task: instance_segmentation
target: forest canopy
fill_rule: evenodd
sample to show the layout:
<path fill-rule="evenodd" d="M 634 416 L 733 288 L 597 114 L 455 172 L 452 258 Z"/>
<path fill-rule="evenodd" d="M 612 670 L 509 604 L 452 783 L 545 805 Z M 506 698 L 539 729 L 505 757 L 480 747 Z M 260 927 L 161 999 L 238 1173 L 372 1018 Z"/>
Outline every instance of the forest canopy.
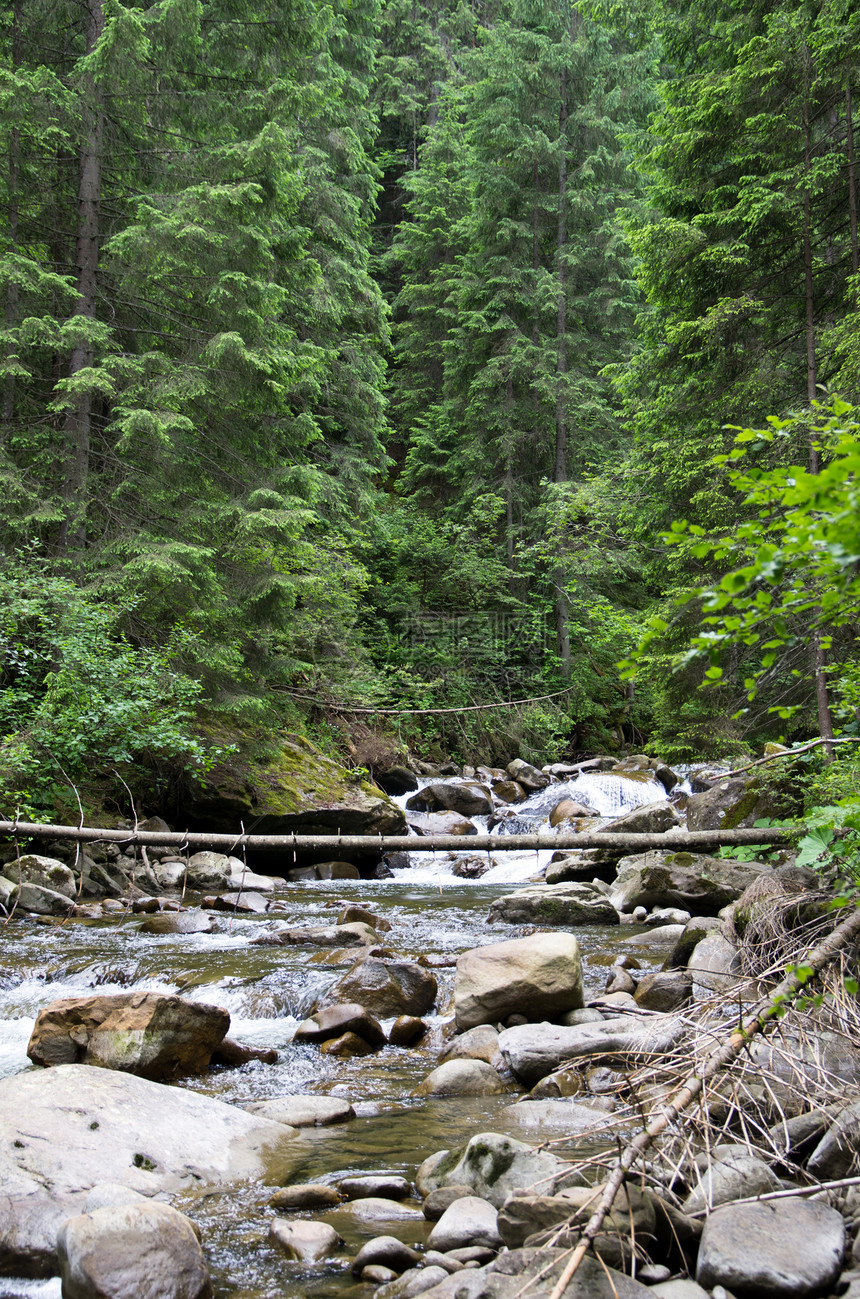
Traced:
<path fill-rule="evenodd" d="M 649 744 L 669 759 L 724 756 L 775 740 L 856 733 L 860 694 L 856 480 L 860 278 L 854 121 L 860 28 L 850 0 L 619 3 L 515 0 L 10 0 L 0 15 L 0 570 L 0 767 L 7 805 L 49 811 L 60 787 L 106 765 L 159 782 L 209 762 L 232 728 L 261 738 L 293 728 L 367 766 L 381 752 L 538 759 Z M 374 719 L 356 748 L 348 707 L 403 709 L 399 720 Z M 425 716 L 421 710 L 534 699 L 510 710 Z"/>

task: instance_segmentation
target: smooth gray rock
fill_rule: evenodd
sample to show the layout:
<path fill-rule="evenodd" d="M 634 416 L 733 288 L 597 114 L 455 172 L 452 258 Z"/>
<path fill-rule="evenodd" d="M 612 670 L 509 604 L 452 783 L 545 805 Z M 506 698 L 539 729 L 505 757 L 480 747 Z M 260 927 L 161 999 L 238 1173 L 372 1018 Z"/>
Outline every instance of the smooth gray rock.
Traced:
<path fill-rule="evenodd" d="M 302 1095 L 285 1095 L 249 1104 L 245 1107 L 248 1113 L 255 1114 L 274 1122 L 296 1128 L 331 1125 L 355 1119 L 355 1111 L 349 1102 L 340 1098 L 326 1096 Z"/>
<path fill-rule="evenodd" d="M 739 986 L 742 981 L 742 965 L 738 948 L 727 940 L 720 931 L 713 931 L 705 936 L 696 946 L 689 957 L 688 971 L 692 979 L 693 994 L 696 1000 L 704 1000 L 717 993 L 723 993 Z"/>
<path fill-rule="evenodd" d="M 684 1037 L 685 1027 L 681 1018 L 666 1016 L 637 1019 L 624 1016 L 570 1027 L 545 1023 L 534 1025 L 530 1024 L 508 1029 L 500 1034 L 499 1043 L 500 1052 L 515 1076 L 526 1085 L 532 1086 L 565 1062 L 590 1058 L 593 1063 L 605 1060 L 615 1065 L 627 1061 L 638 1061 L 670 1051 Z"/>
<path fill-rule="evenodd" d="M 18 1196 L 0 1195 L 0 1275 L 33 1277 L 54 1276 L 57 1271 L 57 1232 L 65 1220 L 84 1211 L 86 1196 L 82 1193 L 50 1196 L 40 1189 L 39 1192 Z"/>
<path fill-rule="evenodd" d="M 451 1041 L 441 1059 L 440 1064 L 449 1060 L 464 1059 L 482 1060 L 491 1065 L 500 1058 L 498 1047 L 498 1031 L 489 1024 L 480 1024 L 459 1034 Z"/>
<path fill-rule="evenodd" d="M 845 1247 L 845 1226 L 841 1214 L 823 1203 L 799 1199 L 786 1199 L 755 1204 L 726 1205 L 714 1211 L 706 1220 L 699 1251 L 696 1273 L 696 1281 L 707 1290 L 719 1284 L 737 1295 L 758 1299 L 789 1299 L 826 1293 L 839 1275 Z"/>
<path fill-rule="evenodd" d="M 38 854 L 26 853 L 19 858 L 8 863 L 4 869 L 4 873 L 13 884 L 20 883 L 34 885 L 54 893 L 63 895 L 68 899 L 72 899 L 76 896 L 77 888 L 75 877 L 71 869 L 59 860 Z"/>
<path fill-rule="evenodd" d="M 494 1068 L 482 1061 L 471 1059 L 455 1059 L 441 1064 L 423 1079 L 413 1091 L 413 1096 L 488 1096 L 504 1093 L 507 1088 Z"/>
<path fill-rule="evenodd" d="M 490 1202 L 498 1210 L 510 1195 L 539 1185 L 549 1193 L 563 1185 L 581 1185 L 584 1179 L 574 1165 L 560 1159 L 549 1151 L 541 1150 L 503 1134 L 487 1132 L 474 1135 L 464 1147 L 430 1156 L 418 1169 L 416 1180 L 419 1190 L 425 1196 L 437 1188 L 448 1185 L 469 1186 L 475 1195 Z"/>
<path fill-rule="evenodd" d="M 821 1180 L 829 1180 L 841 1178 L 855 1171 L 860 1149 L 860 1101 L 856 1101 L 842 1110 L 836 1117 L 822 1139 L 815 1148 L 807 1163 L 808 1170 L 812 1176 Z"/>
<path fill-rule="evenodd" d="M 337 1189 L 345 1199 L 350 1200 L 372 1197 L 399 1200 L 409 1198 L 412 1189 L 411 1184 L 405 1177 L 392 1174 L 372 1174 L 344 1178 L 338 1181 Z"/>
<path fill-rule="evenodd" d="M 530 1018 L 560 1015 L 583 1006 L 582 970 L 579 943 L 573 935 L 562 933 L 543 933 L 469 950 L 458 958 L 454 989 L 454 1004 L 457 1027 L 462 1032 L 482 1024 L 504 1021 L 512 1014 L 523 1014 Z"/>
<path fill-rule="evenodd" d="M 682 819 L 673 805 L 663 800 L 641 805 L 614 821 L 610 827 L 613 833 L 663 833 L 682 823 Z"/>
<path fill-rule="evenodd" d="M 296 1261 L 310 1263 L 319 1261 L 329 1256 L 343 1243 L 339 1235 L 329 1224 L 305 1219 L 286 1220 L 282 1219 L 275 1219 L 270 1222 L 269 1239 L 289 1258 Z"/>
<path fill-rule="evenodd" d="M 670 970 L 650 973 L 641 977 L 634 993 L 634 999 L 639 1007 L 664 1013 L 673 1012 L 690 1000 L 692 993 L 692 976 L 688 971 Z"/>
<path fill-rule="evenodd" d="M 548 1299 L 570 1257 L 570 1250 L 525 1248 L 520 1250 L 505 1251 L 488 1267 L 457 1273 L 424 1293 L 428 1299 Z M 622 1273 L 606 1267 L 594 1258 L 586 1256 L 564 1293 L 564 1299 L 649 1299 L 653 1290 Z"/>
<path fill-rule="evenodd" d="M 0 1080 L 0 1182 L 8 1196 L 41 1194 L 47 1184 L 55 1196 L 87 1190 L 105 1181 L 117 1182 L 150 1195 L 160 1190 L 253 1177 L 286 1181 L 307 1151 L 291 1130 L 209 1097 L 123 1073 L 80 1065 L 61 1065 L 51 1069 L 20 1073 Z"/>
<path fill-rule="evenodd" d="M 422 1255 L 392 1235 L 376 1237 L 366 1242 L 361 1248 L 352 1263 L 352 1271 L 355 1276 L 359 1276 L 365 1267 L 375 1265 L 385 1266 L 396 1272 L 404 1272 L 420 1261 Z"/>
<path fill-rule="evenodd" d="M 468 1196 L 456 1200 L 443 1214 L 432 1229 L 428 1241 L 428 1247 L 444 1252 L 474 1245 L 480 1245 L 495 1249 L 501 1248 L 502 1240 L 498 1228 L 498 1211 L 488 1200 L 475 1196 Z"/>
<path fill-rule="evenodd" d="M 648 852 L 620 859 L 616 880 L 611 889 L 610 900 L 619 911 L 630 912 L 637 906 L 654 907 L 680 907 L 692 913 L 714 915 L 729 903 L 737 899 L 751 883 L 771 868 L 763 863 L 745 863 L 681 851 L 652 850 Z"/>
<path fill-rule="evenodd" d="M 573 881 L 554 884 L 539 884 L 502 895 L 491 904 L 488 919 L 490 923 L 531 924 L 573 926 L 592 924 L 618 925 L 619 921 L 616 906 L 592 884 Z"/>
<path fill-rule="evenodd" d="M 139 1299 L 143 1296 L 157 1296 L 161 1299 L 210 1299 L 212 1289 L 207 1265 L 191 1222 L 182 1214 L 165 1204 L 143 1201 L 102 1209 L 67 1219 L 58 1231 L 57 1248 L 64 1299 Z"/>
<path fill-rule="evenodd" d="M 689 1215 L 736 1200 L 783 1189 L 780 1180 L 763 1161 L 751 1155 L 734 1154 L 712 1164 L 702 1175 L 700 1184 L 693 1189 L 681 1205 L 682 1211 Z"/>
<path fill-rule="evenodd" d="M 443 1281 L 447 1281 L 449 1274 L 446 1269 L 438 1266 L 424 1267 L 409 1270 L 394 1281 L 380 1287 L 375 1293 L 374 1299 L 414 1299 L 418 1296 L 428 1292 Z"/>
<path fill-rule="evenodd" d="M 342 1197 L 336 1188 L 323 1183 L 296 1184 L 278 1189 L 269 1200 L 270 1207 L 282 1212 L 329 1209 L 337 1206 L 341 1203 Z"/>

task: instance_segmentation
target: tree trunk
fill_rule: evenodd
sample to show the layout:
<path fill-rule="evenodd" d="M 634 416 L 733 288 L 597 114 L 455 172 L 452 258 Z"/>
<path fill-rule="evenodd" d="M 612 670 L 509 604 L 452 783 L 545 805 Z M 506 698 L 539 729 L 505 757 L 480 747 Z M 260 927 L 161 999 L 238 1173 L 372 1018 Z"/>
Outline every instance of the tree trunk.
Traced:
<path fill-rule="evenodd" d="M 20 132 L 16 125 L 10 132 L 8 167 L 8 179 L 9 199 L 8 203 L 9 245 L 13 253 L 17 250 L 19 215 L 18 200 L 20 181 Z M 22 59 L 22 0 L 14 0 L 12 11 L 12 71 L 20 67 Z M 5 442 L 4 432 L 14 417 L 15 383 L 14 376 L 10 374 L 4 378 L 2 405 L 2 426 L 0 430 L 0 448 Z M 6 322 L 8 331 L 14 329 L 18 315 L 18 286 L 10 280 L 6 297 Z M 9 352 L 14 351 L 14 346 L 10 343 Z"/>
<path fill-rule="evenodd" d="M 819 732 L 825 743 L 822 750 L 826 762 L 832 762 L 835 754 L 832 716 L 829 703 L 826 668 L 826 652 L 822 646 L 820 632 L 816 630 L 813 641 L 813 664 Z"/>
<path fill-rule="evenodd" d="M 846 115 L 848 166 L 849 208 L 852 274 L 856 276 L 860 267 L 860 258 L 858 258 L 858 225 L 855 156 L 854 151 L 852 94 L 849 80 L 846 90 Z M 855 308 L 858 300 L 858 291 L 855 287 L 854 298 Z"/>
<path fill-rule="evenodd" d="M 83 106 L 84 137 L 81 151 L 78 196 L 78 222 L 76 242 L 76 284 L 78 296 L 74 315 L 89 320 L 95 319 L 98 283 L 101 189 L 101 169 L 104 120 L 101 90 L 89 76 L 86 88 L 87 102 Z M 86 494 L 89 466 L 92 396 L 88 389 L 75 395 L 65 418 L 66 457 L 62 493 L 65 505 L 65 518 L 58 537 L 58 549 L 84 546 L 86 530 Z M 88 0 L 87 53 L 91 54 L 100 39 L 104 26 L 103 0 Z M 69 377 L 73 378 L 94 363 L 93 346 L 85 336 L 72 350 L 69 360 Z"/>
<path fill-rule="evenodd" d="M 566 216 L 567 181 L 567 160 L 566 137 L 568 109 L 567 69 L 563 68 L 560 79 L 559 145 L 559 174 L 557 228 L 557 362 L 554 482 L 558 484 L 567 482 L 567 377 L 568 367 L 567 344 L 567 278 L 565 256 L 567 239 Z M 568 614 L 569 610 L 564 578 L 564 567 L 560 548 L 555 580 L 555 600 L 557 649 L 564 674 L 569 673 L 571 656 Z"/>

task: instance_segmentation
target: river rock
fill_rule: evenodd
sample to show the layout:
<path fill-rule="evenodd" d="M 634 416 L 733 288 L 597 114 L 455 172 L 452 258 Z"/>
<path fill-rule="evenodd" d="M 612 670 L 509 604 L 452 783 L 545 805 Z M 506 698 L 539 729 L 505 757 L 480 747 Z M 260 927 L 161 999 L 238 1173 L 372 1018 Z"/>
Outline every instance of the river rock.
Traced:
<path fill-rule="evenodd" d="M 85 1207 L 85 1198 L 80 1192 L 67 1195 L 48 1195 L 40 1188 L 32 1193 L 18 1196 L 0 1195 L 0 1276 L 20 1276 L 33 1277 L 54 1276 L 57 1271 L 57 1234 L 60 1227 L 69 1217 L 79 1214 Z"/>
<path fill-rule="evenodd" d="M 482 785 L 470 782 L 459 784 L 447 784 L 443 783 L 431 784 L 413 795 L 407 801 L 407 810 L 421 812 L 453 812 L 465 817 L 487 816 L 492 813 L 494 806 L 490 790 Z"/>
<path fill-rule="evenodd" d="M 366 1242 L 355 1257 L 352 1264 L 352 1274 L 359 1277 L 365 1267 L 376 1265 L 385 1266 L 398 1273 L 402 1273 L 422 1260 L 422 1255 L 393 1236 L 378 1236 Z"/>
<path fill-rule="evenodd" d="M 489 1024 L 480 1024 L 459 1034 L 451 1042 L 442 1057 L 440 1063 L 450 1060 L 465 1059 L 481 1060 L 495 1067 L 496 1060 L 500 1060 L 498 1048 L 498 1031 Z"/>
<path fill-rule="evenodd" d="M 358 869 L 353 863 L 336 860 L 318 863 L 313 867 L 316 878 L 323 880 L 348 879 L 357 879 L 361 877 Z"/>
<path fill-rule="evenodd" d="M 662 800 L 638 806 L 610 824 L 601 828 L 596 832 L 629 833 L 640 833 L 661 834 L 681 824 L 683 819 L 673 805 Z"/>
<path fill-rule="evenodd" d="M 179 792 L 182 801 L 177 815 L 182 824 L 195 821 L 222 832 L 233 833 L 240 822 L 254 825 L 254 833 L 265 835 L 295 834 L 394 835 L 407 832 L 402 810 L 369 781 L 360 779 L 325 755 L 303 736 L 282 736 L 278 753 L 260 762 L 249 746 L 200 773 L 197 780 L 184 782 Z"/>
<path fill-rule="evenodd" d="M 415 962 L 368 959 L 354 967 L 319 999 L 317 1010 L 343 1002 L 357 1002 L 374 1015 L 383 1018 L 407 1014 L 419 1016 L 431 1010 L 435 1001 L 438 986 L 435 976 Z"/>
<path fill-rule="evenodd" d="M 598 815 L 593 810 L 567 796 L 554 806 L 549 817 L 551 826 L 559 827 L 566 821 L 574 818 L 589 817 Z"/>
<path fill-rule="evenodd" d="M 441 1216 L 432 1229 L 427 1243 L 429 1248 L 444 1252 L 477 1244 L 498 1250 L 502 1245 L 502 1239 L 499 1233 L 497 1209 L 485 1199 L 471 1195 L 456 1200 Z"/>
<path fill-rule="evenodd" d="M 811 1175 L 820 1180 L 835 1180 L 855 1173 L 860 1155 L 860 1101 L 855 1101 L 841 1110 L 809 1158 L 807 1166 Z"/>
<path fill-rule="evenodd" d="M 665 971 L 672 968 L 686 968 L 690 957 L 697 944 L 711 932 L 723 932 L 723 921 L 714 915 L 706 917 L 692 917 L 686 924 L 670 955 L 666 960 L 663 967 Z"/>
<path fill-rule="evenodd" d="M 280 1211 L 316 1210 L 329 1209 L 339 1205 L 343 1197 L 335 1187 L 322 1183 L 306 1183 L 283 1187 L 276 1191 L 269 1201 L 269 1206 Z"/>
<path fill-rule="evenodd" d="M 573 1245 L 596 1207 L 595 1192 L 601 1188 L 589 1186 L 563 1190 L 553 1195 L 534 1193 L 509 1197 L 499 1212 L 498 1225 L 502 1239 L 509 1249 L 519 1248 L 527 1242 L 536 1245 L 546 1242 L 537 1239 L 541 1233 L 552 1234 L 565 1224 L 571 1223 L 571 1230 L 554 1244 Z M 612 1266 L 623 1266 L 629 1258 L 629 1240 L 632 1232 L 637 1243 L 647 1252 L 655 1242 L 656 1214 L 652 1199 L 629 1181 L 615 1196 L 611 1210 L 595 1243 L 596 1251 Z"/>
<path fill-rule="evenodd" d="M 305 1263 L 315 1263 L 329 1256 L 344 1242 L 330 1224 L 304 1219 L 291 1220 L 273 1219 L 269 1227 L 269 1239 L 290 1259 Z"/>
<path fill-rule="evenodd" d="M 248 1113 L 254 1114 L 273 1122 L 296 1128 L 331 1125 L 346 1122 L 355 1118 L 355 1112 L 350 1102 L 338 1097 L 297 1094 L 279 1096 L 249 1104 L 245 1108 Z"/>
<path fill-rule="evenodd" d="M 388 1040 L 391 1045 L 404 1047 L 411 1045 L 422 1037 L 427 1031 L 427 1025 L 421 1018 L 410 1015 L 400 1015 L 392 1024 L 388 1034 Z"/>
<path fill-rule="evenodd" d="M 231 892 L 204 897 L 202 902 L 203 908 L 234 913 L 257 914 L 264 914 L 267 910 L 268 904 L 266 899 L 261 893 L 254 891 L 243 891 L 239 892 Z"/>
<path fill-rule="evenodd" d="M 739 776 L 720 780 L 710 788 L 702 792 L 694 793 L 687 801 L 687 826 L 690 831 L 744 828 L 753 826 L 758 818 L 772 815 L 767 796 L 754 790 L 747 781 Z"/>
<path fill-rule="evenodd" d="M 210 1299 L 212 1290 L 208 1269 L 195 1232 L 189 1219 L 164 1203 L 142 1202 L 100 1209 L 67 1219 L 58 1232 L 57 1247 L 64 1299 L 139 1299 L 143 1295 L 157 1295 L 161 1299 Z"/>
<path fill-rule="evenodd" d="M 197 909 L 190 911 L 164 913 L 148 916 L 139 927 L 139 933 L 160 935 L 175 934 L 210 933 L 214 930 L 210 917 Z"/>
<path fill-rule="evenodd" d="M 363 923 L 378 933 L 389 932 L 392 927 L 390 922 L 384 918 L 357 904 L 350 904 L 343 908 L 338 916 L 336 924 L 340 926 L 358 922 Z"/>
<path fill-rule="evenodd" d="M 238 1042 L 233 1039 L 226 1037 L 214 1048 L 210 1064 L 230 1068 L 237 1068 L 253 1061 L 269 1064 L 277 1064 L 279 1058 L 277 1050 L 270 1048 L 256 1048 Z"/>
<path fill-rule="evenodd" d="M 572 926 L 588 924 L 601 924 L 618 925 L 619 919 L 616 907 L 593 885 L 577 882 L 566 882 L 552 885 L 545 884 L 528 887 L 500 896 L 491 905 L 488 917 L 490 923 L 503 922 L 513 924 L 549 924 L 559 926 Z"/>
<path fill-rule="evenodd" d="M 665 1013 L 677 1010 L 689 1000 L 692 994 L 692 977 L 689 972 L 678 970 L 648 973 L 639 980 L 634 996 L 636 1002 L 641 1008 Z"/>
<path fill-rule="evenodd" d="M 483 1061 L 472 1059 L 454 1059 L 441 1064 L 422 1080 L 412 1094 L 416 1096 L 488 1096 L 504 1093 L 507 1089 L 495 1069 Z"/>
<path fill-rule="evenodd" d="M 365 1056 L 373 1053 L 374 1049 L 369 1043 L 355 1033 L 351 1032 L 346 1032 L 335 1038 L 329 1038 L 320 1044 L 320 1054 L 349 1059 L 358 1056 Z"/>
<path fill-rule="evenodd" d="M 591 1064 L 608 1063 L 616 1067 L 631 1061 L 640 1061 L 670 1052 L 683 1037 L 685 1030 L 683 1020 L 672 1016 L 663 1016 L 638 1020 L 622 1016 L 597 1023 L 588 1023 L 570 1027 L 546 1023 L 525 1025 L 507 1029 L 499 1035 L 500 1052 L 515 1076 L 527 1086 L 532 1086 L 561 1065 L 569 1061 L 588 1059 Z"/>
<path fill-rule="evenodd" d="M 425 1264 L 418 1268 L 412 1269 L 393 1281 L 382 1286 L 375 1292 L 374 1299 L 417 1299 L 417 1296 L 428 1293 L 440 1283 L 449 1279 L 448 1270 L 438 1266 L 429 1266 Z"/>
<path fill-rule="evenodd" d="M 28 1056 L 34 1063 L 46 1066 L 83 1063 L 133 1073 L 156 1081 L 206 1071 L 213 1051 L 229 1029 L 230 1015 L 225 1009 L 150 991 L 121 994 L 60 999 L 39 1012 L 27 1050 Z"/>
<path fill-rule="evenodd" d="M 771 868 L 761 863 L 742 862 L 683 852 L 651 851 L 620 860 L 616 880 L 610 894 L 611 901 L 618 910 L 629 912 L 638 906 L 655 907 L 679 906 L 693 913 L 714 915 L 730 902 L 736 900 L 757 877 Z"/>
<path fill-rule="evenodd" d="M 427 1195 L 423 1201 L 422 1210 L 425 1219 L 432 1222 L 438 1221 L 452 1204 L 465 1196 L 471 1196 L 473 1192 L 471 1187 L 463 1184 L 453 1184 L 438 1187 Z"/>
<path fill-rule="evenodd" d="M 530 1018 L 549 1015 L 560 1015 L 583 1005 L 581 958 L 578 941 L 570 934 L 536 934 L 536 935 L 468 950 L 458 958 L 454 990 L 454 1004 L 457 1027 L 462 1031 L 487 1023 L 495 1023 L 514 1014 L 525 1014 Z"/>
<path fill-rule="evenodd" d="M 840 1213 L 820 1202 L 791 1198 L 755 1204 L 728 1205 L 714 1211 L 706 1220 L 697 1260 L 696 1281 L 708 1290 L 719 1284 L 738 1296 L 748 1296 L 752 1299 L 786 1299 L 828 1293 L 839 1275 L 845 1244 L 845 1225 Z"/>
<path fill-rule="evenodd" d="M 342 948 L 353 946 L 371 946 L 379 942 L 379 936 L 366 925 L 360 922 L 346 925 L 291 927 L 273 931 L 251 940 L 251 945 L 274 946 L 284 945 L 315 946 Z"/>
<path fill-rule="evenodd" d="M 736 1200 L 755 1196 L 782 1189 L 782 1184 L 765 1162 L 749 1154 L 738 1153 L 729 1155 L 724 1159 L 711 1162 L 709 1167 L 701 1174 L 701 1181 L 686 1198 L 681 1206 L 684 1213 L 689 1215 Z"/>
<path fill-rule="evenodd" d="M 291 1129 L 203 1095 L 120 1072 L 79 1065 L 60 1065 L 54 1068 L 20 1073 L 0 1080 L 0 1183 L 8 1196 L 40 1194 L 50 1185 L 52 1197 L 88 1190 L 105 1181 L 117 1182 L 150 1195 L 161 1190 L 254 1177 L 269 1181 L 285 1181 L 306 1153 Z"/>
<path fill-rule="evenodd" d="M 519 803 L 525 800 L 528 795 L 526 789 L 519 782 L 511 780 L 501 780 L 493 783 L 493 794 L 495 798 L 505 804 Z"/>
<path fill-rule="evenodd" d="M 366 1011 L 364 1007 L 355 1003 L 340 1003 L 321 1010 L 299 1024 L 292 1041 L 301 1042 L 319 1043 L 347 1032 L 355 1033 L 370 1045 L 377 1048 L 384 1046 L 387 1040 L 384 1032 L 378 1021 Z"/>
<path fill-rule="evenodd" d="M 230 864 L 232 888 L 241 892 L 248 891 L 255 891 L 259 893 L 268 893 L 273 892 L 278 884 L 283 884 L 283 878 L 263 875 L 250 871 L 240 859 L 229 856 L 228 860 Z"/>
<path fill-rule="evenodd" d="M 458 1273 L 425 1292 L 426 1299 L 522 1299 L 548 1299 L 570 1258 L 570 1250 L 553 1248 L 538 1249 L 525 1248 L 520 1250 L 503 1251 L 494 1262 L 479 1270 Z M 648 1299 L 654 1293 L 650 1288 L 594 1258 L 586 1256 L 564 1291 L 564 1299 Z"/>
<path fill-rule="evenodd" d="M 717 993 L 729 991 L 739 984 L 742 973 L 741 957 L 737 947 L 728 940 L 719 929 L 706 935 L 695 947 L 689 958 L 688 971 L 692 979 L 694 997 L 698 1000 L 706 999 Z"/>
<path fill-rule="evenodd" d="M 420 836 L 433 835 L 476 835 L 478 831 L 477 827 L 472 822 L 455 813 L 450 812 L 426 814 L 412 812 L 407 816 L 408 826 Z"/>
<path fill-rule="evenodd" d="M 233 868 L 231 859 L 226 855 L 207 850 L 193 854 L 187 861 L 187 879 L 189 887 L 200 889 L 227 889 L 232 881 Z"/>
<path fill-rule="evenodd" d="M 452 1151 L 437 1152 L 422 1163 L 416 1174 L 416 1183 L 420 1193 L 426 1197 L 437 1188 L 447 1186 L 469 1186 L 474 1195 L 489 1201 L 496 1209 L 501 1208 L 508 1196 L 539 1185 L 550 1193 L 562 1185 L 577 1185 L 585 1181 L 575 1166 L 560 1159 L 549 1151 L 541 1150 L 505 1135 L 486 1132 L 474 1135 L 465 1146 Z"/>
<path fill-rule="evenodd" d="M 551 783 L 551 777 L 544 772 L 536 768 L 522 759 L 516 758 L 508 764 L 506 770 L 511 779 L 515 781 L 529 791 L 536 791 L 544 788 Z"/>
<path fill-rule="evenodd" d="M 75 877 L 71 869 L 60 861 L 51 857 L 28 853 L 8 863 L 4 872 L 13 884 L 20 883 L 34 885 L 70 899 L 75 898 L 77 890 Z"/>
<path fill-rule="evenodd" d="M 348 1234 L 354 1231 L 367 1233 L 378 1229 L 378 1224 L 398 1222 L 407 1225 L 413 1225 L 424 1222 L 422 1211 L 414 1206 L 387 1197 L 368 1196 L 346 1202 L 328 1214 L 329 1219 L 333 1216 L 338 1224 L 343 1225 Z"/>
<path fill-rule="evenodd" d="M 341 1195 L 348 1200 L 362 1199 L 368 1197 L 399 1200 L 407 1199 L 412 1193 L 411 1183 L 404 1177 L 392 1174 L 370 1174 L 344 1178 L 338 1181 L 337 1188 Z"/>
<path fill-rule="evenodd" d="M 67 895 L 38 884 L 24 882 L 19 885 L 13 882 L 11 889 L 7 892 L 4 904 L 8 910 L 14 908 L 25 913 L 48 916 L 67 916 L 74 907 L 74 902 Z"/>

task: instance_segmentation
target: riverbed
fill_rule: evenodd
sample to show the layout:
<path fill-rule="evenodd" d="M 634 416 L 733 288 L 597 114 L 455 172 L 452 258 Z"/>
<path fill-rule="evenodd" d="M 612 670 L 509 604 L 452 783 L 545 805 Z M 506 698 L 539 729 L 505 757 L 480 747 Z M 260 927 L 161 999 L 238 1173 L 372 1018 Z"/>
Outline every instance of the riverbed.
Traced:
<path fill-rule="evenodd" d="M 539 873 L 546 859 L 524 853 L 512 860 L 502 853 L 485 876 L 472 882 L 455 877 L 449 859 L 418 853 L 393 879 L 320 881 L 280 885 L 273 896 L 277 914 L 238 916 L 212 912 L 212 933 L 154 935 L 141 932 L 142 917 L 128 913 L 97 921 L 11 921 L 5 926 L 0 964 L 0 1076 L 31 1067 L 25 1050 L 37 1011 L 59 997 L 142 989 L 172 993 L 225 1007 L 231 1014 L 230 1036 L 245 1044 L 278 1050 L 278 1064 L 251 1063 L 236 1069 L 222 1069 L 179 1083 L 237 1105 L 289 1093 L 329 1094 L 350 1100 L 357 1117 L 344 1125 L 301 1130 L 291 1181 L 334 1181 L 349 1174 L 383 1172 L 413 1176 L 418 1163 L 436 1150 L 457 1145 L 479 1130 L 506 1131 L 524 1140 L 555 1139 L 564 1150 L 565 1133 L 530 1130 L 507 1111 L 520 1093 L 484 1098 L 416 1099 L 411 1092 L 436 1063 L 451 1030 L 451 997 L 456 957 L 466 949 L 525 934 L 521 927 L 486 922 L 491 901 Z M 334 964 L 330 949 L 253 946 L 249 940 L 274 926 L 331 924 L 347 903 L 360 903 L 393 926 L 383 937 L 385 953 L 429 964 L 440 983 L 435 1013 L 424 1017 L 429 1031 L 414 1048 L 387 1047 L 372 1056 L 345 1060 L 322 1055 L 315 1046 L 292 1044 L 294 1031 L 323 990 L 352 964 Z M 342 1295 L 353 1283 L 347 1262 L 364 1238 L 389 1231 L 411 1241 L 423 1241 L 429 1226 L 422 1221 L 358 1228 L 348 1215 L 335 1210 L 328 1218 L 347 1241 L 341 1258 L 311 1269 L 287 1261 L 267 1241 L 272 1188 L 249 1184 L 174 1202 L 201 1226 L 216 1296 L 240 1299 Z M 616 945 L 638 930 L 595 926 L 577 928 L 582 950 L 586 995 L 602 991 Z M 59 1295 L 58 1283 L 1 1281 L 0 1295 Z M 545 790 L 533 810 L 532 824 L 544 820 L 551 800 Z M 644 967 L 657 968 L 665 952 L 636 951 Z M 629 797 L 643 803 L 645 790 L 638 785 Z M 202 899 L 190 894 L 184 904 L 194 905 Z M 556 785 L 555 801 L 567 790 Z"/>

